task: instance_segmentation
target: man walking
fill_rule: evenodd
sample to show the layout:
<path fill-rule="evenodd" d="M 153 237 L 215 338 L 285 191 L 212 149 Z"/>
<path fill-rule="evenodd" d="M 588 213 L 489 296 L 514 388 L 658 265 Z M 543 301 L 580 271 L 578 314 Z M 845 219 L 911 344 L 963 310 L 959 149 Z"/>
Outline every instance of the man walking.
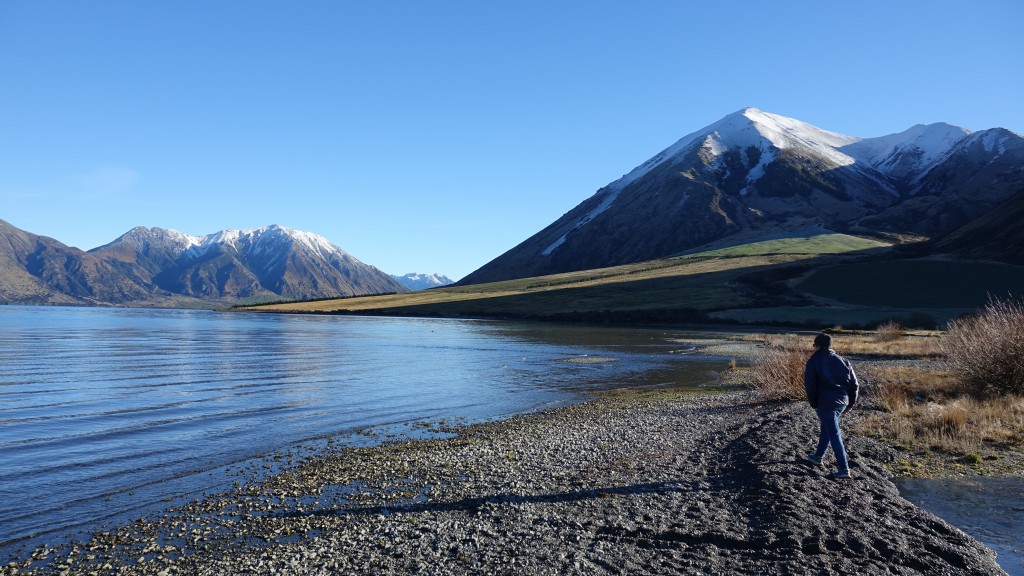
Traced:
<path fill-rule="evenodd" d="M 850 477 L 848 460 L 839 425 L 840 416 L 852 409 L 858 398 L 859 384 L 851 364 L 831 349 L 832 341 L 831 336 L 823 332 L 815 336 L 814 345 L 816 350 L 806 363 L 804 381 L 806 394 L 811 407 L 816 410 L 820 423 L 819 439 L 816 450 L 807 456 L 807 460 L 819 467 L 827 450 L 831 445 L 837 464 L 837 471 L 832 474 L 832 478 L 843 479 Z"/>

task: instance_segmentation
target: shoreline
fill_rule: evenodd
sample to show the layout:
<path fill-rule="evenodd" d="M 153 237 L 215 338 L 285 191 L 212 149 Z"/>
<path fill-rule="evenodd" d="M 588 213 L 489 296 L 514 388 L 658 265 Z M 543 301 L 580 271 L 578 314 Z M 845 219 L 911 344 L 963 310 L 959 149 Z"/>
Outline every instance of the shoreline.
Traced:
<path fill-rule="evenodd" d="M 435 429 L 455 436 L 441 439 L 389 441 L 369 448 L 326 449 L 262 483 L 246 484 L 229 493 L 194 501 L 155 518 L 142 519 L 77 545 L 35 550 L 34 561 L 0 568 L 0 574 L 139 574 L 532 573 L 543 574 L 759 572 L 798 573 L 866 572 L 1002 574 L 992 552 L 972 538 L 900 497 L 889 468 L 902 455 L 881 441 L 849 434 L 848 447 L 854 479 L 847 482 L 829 480 L 827 470 L 808 467 L 800 460 L 817 436 L 815 415 L 797 403 L 759 402 L 750 391 L 698 396 L 682 388 L 611 392 L 591 401 L 487 423 Z"/>

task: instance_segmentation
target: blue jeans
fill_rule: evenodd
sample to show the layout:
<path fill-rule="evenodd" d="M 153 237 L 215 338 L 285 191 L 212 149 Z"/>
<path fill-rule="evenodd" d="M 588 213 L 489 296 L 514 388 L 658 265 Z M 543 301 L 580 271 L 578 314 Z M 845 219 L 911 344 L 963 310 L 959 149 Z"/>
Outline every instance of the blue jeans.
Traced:
<path fill-rule="evenodd" d="M 832 407 L 819 408 L 816 411 L 820 421 L 820 430 L 818 444 L 814 454 L 815 458 L 822 459 L 830 444 L 837 461 L 837 469 L 842 470 L 848 470 L 848 461 L 839 426 L 839 418 L 846 406 L 836 406 Z"/>

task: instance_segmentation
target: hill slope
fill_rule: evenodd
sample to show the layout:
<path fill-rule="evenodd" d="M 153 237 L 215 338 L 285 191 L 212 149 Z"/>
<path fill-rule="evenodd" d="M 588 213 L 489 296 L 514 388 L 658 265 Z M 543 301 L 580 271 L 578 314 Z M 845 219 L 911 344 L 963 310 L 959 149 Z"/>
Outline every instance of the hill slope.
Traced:
<path fill-rule="evenodd" d="M 991 259 L 1018 264 L 1024 264 L 1024 187 L 1015 196 L 950 234 L 936 241 L 932 247 L 935 252 L 955 254 L 963 257 L 979 259 Z"/>
<path fill-rule="evenodd" d="M 133 275 L 126 275 L 120 269 L 104 259 L 75 248 L 67 246 L 51 238 L 28 233 L 0 220 L 0 302 L 15 304 L 90 304 L 139 300 L 161 296 L 151 285 Z"/>
<path fill-rule="evenodd" d="M 687 136 L 595 194 L 550 225 L 460 281 L 462 285 L 618 265 L 664 257 L 738 234 L 769 234 L 816 226 L 830 230 L 926 236 L 948 233 L 1013 195 L 1024 180 L 1024 138 L 1001 128 L 975 133 L 945 124 L 917 126 L 898 134 L 868 140 L 830 132 L 800 121 L 747 108 Z"/>

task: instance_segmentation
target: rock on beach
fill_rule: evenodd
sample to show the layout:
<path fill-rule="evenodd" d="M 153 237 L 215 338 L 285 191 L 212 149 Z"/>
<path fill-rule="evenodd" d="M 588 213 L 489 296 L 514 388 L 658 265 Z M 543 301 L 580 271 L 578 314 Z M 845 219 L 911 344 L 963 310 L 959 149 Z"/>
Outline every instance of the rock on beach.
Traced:
<path fill-rule="evenodd" d="M 461 427 L 452 438 L 391 442 L 371 448 L 334 449 L 298 464 L 270 480 L 185 506 L 159 518 L 137 522 L 93 542 L 55 550 L 46 562 L 27 562 L 0 569 L 0 574 L 392 574 L 676 574 L 745 573 L 770 574 L 1002 574 L 991 551 L 959 530 L 901 498 L 884 465 L 896 457 L 890 448 L 871 439 L 847 436 L 854 479 L 830 480 L 827 469 L 808 466 L 801 460 L 816 439 L 817 421 L 812 411 L 799 403 L 761 402 L 749 392 L 697 398 L 670 395 L 656 400 L 609 398 L 498 422 Z"/>

